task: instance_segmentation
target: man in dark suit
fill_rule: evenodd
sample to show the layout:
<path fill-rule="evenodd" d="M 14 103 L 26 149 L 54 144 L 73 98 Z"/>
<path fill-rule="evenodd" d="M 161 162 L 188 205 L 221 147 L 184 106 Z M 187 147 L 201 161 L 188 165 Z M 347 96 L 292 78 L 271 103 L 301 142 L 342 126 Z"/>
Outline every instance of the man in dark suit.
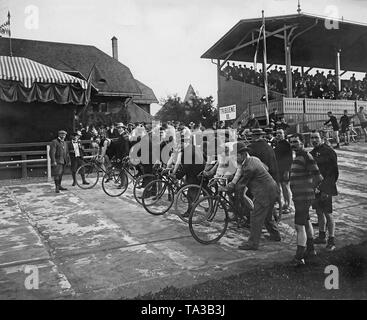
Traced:
<path fill-rule="evenodd" d="M 52 176 L 54 177 L 55 185 L 56 188 L 54 192 L 58 193 L 67 189 L 61 186 L 62 177 L 64 172 L 65 166 L 70 163 L 70 158 L 68 150 L 68 146 L 65 140 L 67 132 L 63 130 L 59 130 L 58 134 L 58 138 L 51 141 L 50 148 L 50 154 L 52 170 Z"/>
<path fill-rule="evenodd" d="M 267 142 L 263 137 L 266 133 L 261 129 L 252 129 L 252 137 L 250 145 L 248 146 L 250 155 L 259 158 L 268 168 L 269 173 L 276 182 L 279 183 L 279 173 L 278 166 L 275 154 L 273 149 Z"/>
<path fill-rule="evenodd" d="M 326 244 L 326 249 L 331 251 L 335 249 L 335 221 L 332 215 L 333 210 L 332 203 L 332 196 L 338 195 L 336 184 L 339 176 L 339 171 L 337 161 L 337 155 L 333 149 L 322 142 L 319 132 L 312 132 L 310 138 L 314 148 L 310 153 L 314 158 L 318 166 L 323 179 L 323 180 L 319 185 L 317 189 L 316 199 L 313 203 L 313 207 L 316 211 L 318 217 L 319 231 L 318 239 L 317 237 L 314 242 L 316 244 Z M 328 239 L 326 242 L 326 227 L 328 230 Z"/>
<path fill-rule="evenodd" d="M 78 168 L 84 164 L 83 158 L 84 154 L 84 150 L 82 145 L 80 141 L 81 133 L 77 132 L 71 135 L 71 140 L 68 144 L 68 147 L 71 165 L 71 169 L 73 180 L 72 186 L 76 186 L 76 173 Z M 80 172 L 82 179 L 82 183 L 85 185 L 90 184 L 86 181 L 85 176 L 84 170 Z"/>

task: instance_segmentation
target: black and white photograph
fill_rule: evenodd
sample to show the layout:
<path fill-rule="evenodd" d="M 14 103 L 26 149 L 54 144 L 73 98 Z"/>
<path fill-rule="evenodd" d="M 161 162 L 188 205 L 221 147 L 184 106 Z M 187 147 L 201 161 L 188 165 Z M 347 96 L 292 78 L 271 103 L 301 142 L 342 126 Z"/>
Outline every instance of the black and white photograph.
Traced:
<path fill-rule="evenodd" d="M 235 305 L 226 304 L 233 301 L 245 307 L 248 300 L 367 300 L 367 1 L 361 0 L 104 0 L 0 0 L 0 300 L 110 300 L 136 303 L 131 319 L 199 319 L 206 316 L 234 319 Z"/>

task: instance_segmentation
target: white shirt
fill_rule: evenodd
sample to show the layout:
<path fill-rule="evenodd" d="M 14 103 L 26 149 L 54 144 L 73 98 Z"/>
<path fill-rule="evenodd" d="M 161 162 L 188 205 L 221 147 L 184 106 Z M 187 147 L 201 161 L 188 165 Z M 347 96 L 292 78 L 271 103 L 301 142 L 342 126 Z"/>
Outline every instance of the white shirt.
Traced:
<path fill-rule="evenodd" d="M 75 157 L 80 157 L 79 145 L 78 142 L 73 142 L 72 140 L 72 144 L 75 152 Z"/>

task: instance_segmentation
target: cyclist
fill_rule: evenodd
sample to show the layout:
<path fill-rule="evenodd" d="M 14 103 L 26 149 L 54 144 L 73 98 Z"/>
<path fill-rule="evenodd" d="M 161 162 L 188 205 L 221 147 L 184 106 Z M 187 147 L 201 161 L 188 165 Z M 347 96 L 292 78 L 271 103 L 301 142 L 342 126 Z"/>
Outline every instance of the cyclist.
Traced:
<path fill-rule="evenodd" d="M 191 139 L 188 139 L 181 144 L 179 149 L 176 149 L 177 157 L 175 165 L 173 170 L 171 174 L 172 177 L 177 178 L 176 174 L 181 164 L 182 166 L 183 173 L 185 176 L 185 182 L 188 184 L 200 184 L 200 179 L 197 175 L 204 170 L 204 156 L 202 150 L 191 142 Z M 195 192 L 196 189 L 192 188 L 188 188 L 188 209 L 183 215 L 184 217 L 188 217 L 190 213 L 192 205 L 196 195 Z"/>
<path fill-rule="evenodd" d="M 335 139 L 337 144 L 335 148 L 338 149 L 340 148 L 339 131 L 339 124 L 336 118 L 332 113 L 332 111 L 330 111 L 326 114 L 329 116 L 329 120 L 325 122 L 324 121 L 324 125 L 329 125 L 327 124 L 331 123 L 334 134 Z"/>
<path fill-rule="evenodd" d="M 101 163 L 103 170 L 106 171 L 111 166 L 111 162 L 109 157 L 107 154 L 107 150 L 111 143 L 111 139 L 107 138 L 107 134 L 106 131 L 102 130 L 100 134 L 100 138 L 98 146 L 99 146 L 98 157 L 98 158 Z"/>
<path fill-rule="evenodd" d="M 351 118 L 352 120 L 353 116 L 348 116 L 348 111 L 346 110 L 344 110 L 344 115 L 340 118 L 341 132 L 344 136 L 345 137 L 345 141 L 344 145 L 349 145 L 350 141 L 350 132 Z"/>

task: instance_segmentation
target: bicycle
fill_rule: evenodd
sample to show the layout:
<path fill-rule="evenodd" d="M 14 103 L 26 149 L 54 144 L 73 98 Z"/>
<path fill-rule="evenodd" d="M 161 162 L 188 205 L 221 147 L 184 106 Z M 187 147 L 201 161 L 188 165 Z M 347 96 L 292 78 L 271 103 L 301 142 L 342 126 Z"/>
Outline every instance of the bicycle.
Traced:
<path fill-rule="evenodd" d="M 211 244 L 220 240 L 226 232 L 230 220 L 229 215 L 229 211 L 236 212 L 235 203 L 229 199 L 227 192 L 222 190 L 228 183 L 227 178 L 212 178 L 207 186 L 214 186 L 215 192 L 208 196 L 200 198 L 192 207 L 189 218 L 189 229 L 194 239 L 203 244 Z M 279 224 L 282 214 L 282 202 L 280 196 L 275 200 L 279 207 L 273 207 L 279 214 L 273 214 L 276 218 L 275 221 Z M 251 212 L 254 208 L 252 200 L 247 197 L 243 197 L 243 205 Z M 239 221 L 237 217 L 237 227 L 239 227 Z"/>
<path fill-rule="evenodd" d="M 162 215 L 166 213 L 172 206 L 174 201 L 174 196 L 178 191 L 181 187 L 180 181 L 169 174 L 169 170 L 165 170 L 161 169 L 158 173 L 158 178 L 148 183 L 143 190 L 143 194 L 141 198 L 144 209 L 149 213 L 153 215 Z"/>
<path fill-rule="evenodd" d="M 117 197 L 122 195 L 126 191 L 129 184 L 136 180 L 139 174 L 136 168 L 130 161 L 128 155 L 121 160 L 117 159 L 116 161 L 112 162 L 112 167 L 107 170 L 104 175 L 102 179 L 102 188 L 104 192 L 108 195 L 112 197 Z"/>
<path fill-rule="evenodd" d="M 202 178 L 199 185 L 195 184 L 186 184 L 181 187 L 178 191 L 175 197 L 174 202 L 174 212 L 180 219 L 186 223 L 188 223 L 189 214 L 191 210 L 192 205 L 197 201 L 198 201 L 200 197 L 209 196 L 211 192 L 208 187 L 204 184 L 205 180 L 205 177 L 202 170 L 197 176 Z"/>
<path fill-rule="evenodd" d="M 100 161 L 98 156 L 94 156 L 89 160 L 90 161 L 85 163 L 77 169 L 76 174 L 76 184 L 82 189 L 91 189 L 98 183 L 100 175 L 100 172 L 102 172 L 106 175 L 106 171 L 102 164 L 102 162 Z M 83 180 L 79 180 L 81 179 L 78 177 L 82 177 L 83 170 L 86 180 L 88 180 L 90 184 L 88 185 L 83 184 Z"/>
<path fill-rule="evenodd" d="M 138 203 L 142 205 L 142 197 L 144 189 L 147 184 L 146 182 L 147 180 L 149 184 L 149 182 L 159 178 L 159 170 L 163 170 L 163 166 L 159 165 L 155 165 L 154 167 L 153 165 L 153 173 L 143 174 L 141 175 L 135 180 L 133 188 L 133 195 L 135 199 Z"/>

